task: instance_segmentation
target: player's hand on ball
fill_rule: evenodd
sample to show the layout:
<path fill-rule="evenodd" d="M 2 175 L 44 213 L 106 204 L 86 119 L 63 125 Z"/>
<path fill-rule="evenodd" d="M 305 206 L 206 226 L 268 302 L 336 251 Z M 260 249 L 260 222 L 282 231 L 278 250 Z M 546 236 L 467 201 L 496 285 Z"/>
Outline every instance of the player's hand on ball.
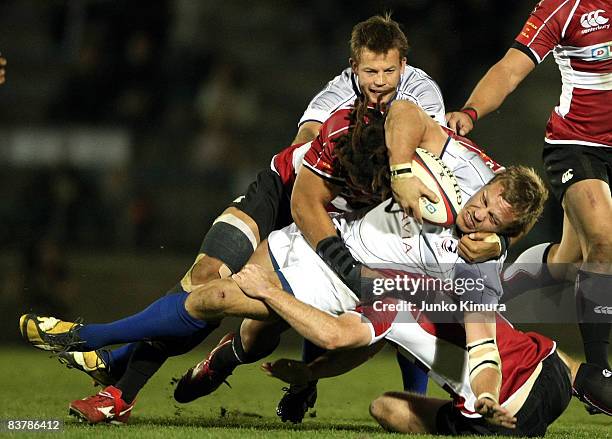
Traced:
<path fill-rule="evenodd" d="M 484 262 L 499 257 L 501 252 L 500 237 L 494 233 L 482 232 L 474 232 L 462 236 L 459 242 L 458 249 L 459 256 L 468 262 L 474 263 Z"/>
<path fill-rule="evenodd" d="M 472 130 L 474 126 L 472 119 L 465 113 L 460 111 L 456 111 L 454 112 L 450 112 L 445 115 L 448 127 L 458 133 L 459 135 L 464 136 L 468 134 Z"/>
<path fill-rule="evenodd" d="M 261 365 L 261 368 L 268 376 L 280 379 L 280 380 L 290 384 L 302 385 L 312 381 L 312 375 L 310 370 L 304 362 L 284 358 L 271 362 L 266 362 Z"/>
<path fill-rule="evenodd" d="M 488 422 L 493 425 L 500 426 L 511 429 L 516 428 L 517 419 L 510 414 L 506 409 L 502 407 L 495 401 L 489 398 L 482 398 L 475 402 L 475 410 Z"/>
<path fill-rule="evenodd" d="M 414 176 L 410 178 L 406 178 L 392 179 L 391 183 L 391 187 L 395 199 L 406 212 L 420 223 L 422 223 L 422 216 L 420 208 L 420 197 L 427 197 L 431 202 L 436 203 L 439 201 L 437 195 L 432 191 L 417 177 Z"/>
<path fill-rule="evenodd" d="M 256 264 L 247 264 L 241 271 L 233 275 L 232 278 L 244 292 L 247 295 L 254 298 L 263 299 L 267 298 L 267 292 L 271 289 L 279 287 L 278 283 L 278 279 L 274 273 Z"/>

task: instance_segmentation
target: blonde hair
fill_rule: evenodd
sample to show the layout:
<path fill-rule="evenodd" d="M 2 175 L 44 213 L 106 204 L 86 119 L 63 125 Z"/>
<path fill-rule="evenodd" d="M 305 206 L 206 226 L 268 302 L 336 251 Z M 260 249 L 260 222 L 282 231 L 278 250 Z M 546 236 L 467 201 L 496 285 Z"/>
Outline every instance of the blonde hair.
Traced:
<path fill-rule="evenodd" d="M 543 211 L 545 203 L 548 197 L 548 190 L 540 177 L 533 168 L 524 166 L 510 166 L 505 170 L 498 173 L 494 177 L 488 184 L 499 182 L 503 188 L 501 195 L 504 200 L 510 204 L 515 220 L 504 228 L 503 233 L 511 237 L 517 236 L 530 230 L 541 215 Z"/>

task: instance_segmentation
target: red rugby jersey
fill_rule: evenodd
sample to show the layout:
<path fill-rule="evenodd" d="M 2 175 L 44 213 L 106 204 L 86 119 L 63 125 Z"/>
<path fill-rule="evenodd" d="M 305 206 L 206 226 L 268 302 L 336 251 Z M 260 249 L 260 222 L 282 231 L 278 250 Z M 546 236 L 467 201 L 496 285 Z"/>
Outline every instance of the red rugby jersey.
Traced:
<path fill-rule="evenodd" d="M 527 54 L 537 66 L 551 51 L 562 76 L 562 89 L 559 103 L 552 112 L 546 128 L 545 141 L 550 144 L 577 144 L 589 146 L 608 147 L 612 146 L 612 5 L 609 0 L 542 0 L 536 6 L 517 37 L 513 46 Z"/>

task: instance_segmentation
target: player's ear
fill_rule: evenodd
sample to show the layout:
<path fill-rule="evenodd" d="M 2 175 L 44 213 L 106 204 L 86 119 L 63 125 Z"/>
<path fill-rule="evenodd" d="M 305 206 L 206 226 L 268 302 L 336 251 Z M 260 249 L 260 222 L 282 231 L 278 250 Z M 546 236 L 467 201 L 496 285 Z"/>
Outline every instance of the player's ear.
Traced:
<path fill-rule="evenodd" d="M 400 70 L 402 74 L 404 73 L 406 65 L 407 65 L 407 59 L 406 57 L 402 57 L 400 67 L 401 65 Z"/>
<path fill-rule="evenodd" d="M 357 74 L 358 66 L 358 62 L 357 60 L 353 58 L 349 58 L 349 63 L 354 74 Z"/>

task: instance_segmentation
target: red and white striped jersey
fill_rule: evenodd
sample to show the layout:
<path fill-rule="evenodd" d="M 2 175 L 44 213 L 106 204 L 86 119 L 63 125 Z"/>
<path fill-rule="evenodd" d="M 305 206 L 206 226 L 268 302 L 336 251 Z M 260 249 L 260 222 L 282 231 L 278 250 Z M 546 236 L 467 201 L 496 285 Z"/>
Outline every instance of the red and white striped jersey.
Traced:
<path fill-rule="evenodd" d="M 456 407 L 467 417 L 480 417 L 474 410 L 476 398 L 471 389 L 464 327 L 459 323 L 433 323 L 424 312 L 419 313 L 400 308 L 408 302 L 388 297 L 372 304 L 358 307 L 355 311 L 363 316 L 364 322 L 371 326 L 372 344 L 384 338 L 396 344 L 402 353 L 414 358 L 415 362 L 426 370 L 431 378 L 447 391 L 453 397 Z M 516 329 L 498 313 L 496 332 L 496 338 L 502 365 L 502 381 L 500 393 L 500 405 L 509 407 L 529 391 L 539 371 L 541 362 L 555 351 L 556 345 L 554 341 L 540 334 L 533 332 L 524 333 Z M 390 309 L 389 304 L 395 305 L 396 309 Z"/>
<path fill-rule="evenodd" d="M 612 146 L 612 23 L 612 2 L 608 0 L 543 0 L 538 3 L 515 40 L 513 47 L 522 51 L 530 57 L 537 66 L 551 51 L 561 72 L 562 82 L 562 90 L 559 103 L 554 109 L 547 124 L 545 141 L 550 144 L 577 144 L 589 146 L 608 147 Z"/>

